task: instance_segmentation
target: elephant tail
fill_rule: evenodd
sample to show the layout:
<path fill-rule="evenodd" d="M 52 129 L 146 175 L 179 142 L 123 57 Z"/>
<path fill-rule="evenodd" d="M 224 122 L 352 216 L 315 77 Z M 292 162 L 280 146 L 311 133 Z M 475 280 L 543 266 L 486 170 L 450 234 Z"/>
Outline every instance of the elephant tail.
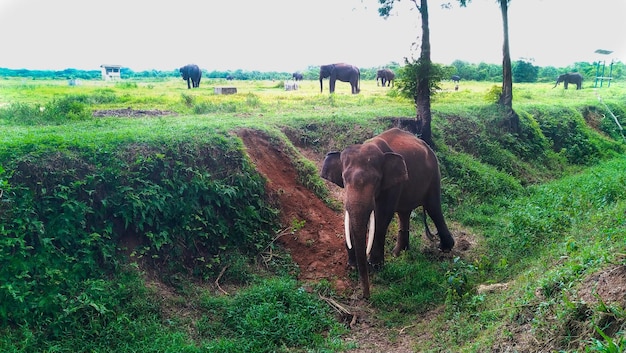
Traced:
<path fill-rule="evenodd" d="M 426 211 L 427 210 L 423 209 L 423 219 L 425 230 L 427 236 L 430 241 L 434 241 L 436 240 L 434 235 L 431 232 L 427 223 L 427 216 Z"/>
<path fill-rule="evenodd" d="M 358 94 L 360 91 L 360 71 L 361 70 L 357 69 L 358 74 L 357 81 L 357 85 L 356 90 Z"/>

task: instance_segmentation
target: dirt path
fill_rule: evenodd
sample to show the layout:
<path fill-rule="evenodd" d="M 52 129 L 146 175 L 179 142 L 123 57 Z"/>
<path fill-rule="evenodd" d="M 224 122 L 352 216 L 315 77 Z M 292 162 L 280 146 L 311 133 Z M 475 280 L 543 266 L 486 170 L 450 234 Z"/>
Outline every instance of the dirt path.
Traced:
<path fill-rule="evenodd" d="M 281 150 L 270 144 L 267 137 L 261 132 L 248 129 L 242 129 L 237 132 L 244 142 L 249 156 L 260 173 L 265 176 L 268 181 L 267 188 L 269 193 L 278 197 L 281 207 L 280 219 L 285 228 L 296 222 L 304 221 L 304 225 L 293 234 L 288 232 L 277 240 L 288 250 L 300 269 L 299 279 L 307 281 L 318 281 L 322 279 L 329 280 L 338 291 L 350 291 L 354 285 L 347 276 L 347 261 L 343 236 L 343 218 L 341 214 L 331 209 L 308 189 L 297 183 L 296 171 L 289 157 Z"/>

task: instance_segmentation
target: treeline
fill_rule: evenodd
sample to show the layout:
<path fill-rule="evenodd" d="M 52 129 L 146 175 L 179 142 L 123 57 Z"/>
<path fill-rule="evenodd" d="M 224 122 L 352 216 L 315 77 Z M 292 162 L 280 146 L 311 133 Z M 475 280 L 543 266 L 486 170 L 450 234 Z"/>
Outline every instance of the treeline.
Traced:
<path fill-rule="evenodd" d="M 555 81 L 558 75 L 569 72 L 578 72 L 582 74 L 586 80 L 593 80 L 597 75 L 607 77 L 611 74 L 614 79 L 620 79 L 624 78 L 624 73 L 625 65 L 620 62 L 606 64 L 603 71 L 602 65 L 598 66 L 597 63 L 578 62 L 566 67 L 558 68 L 552 66 L 542 67 L 536 66 L 529 61 L 519 60 L 512 63 L 513 81 L 517 83 L 548 82 Z M 454 68 L 454 74 L 458 75 L 465 80 L 502 82 L 502 66 L 500 65 L 482 63 L 478 64 L 474 64 L 457 60 L 450 65 Z"/>
<path fill-rule="evenodd" d="M 625 65 L 621 62 L 616 62 L 611 65 L 607 63 L 604 69 L 596 63 L 578 62 L 570 66 L 558 68 L 552 66 L 540 67 L 527 60 L 519 60 L 512 63 L 513 77 L 514 82 L 548 82 L 555 81 L 558 75 L 567 72 L 581 72 L 587 81 L 593 80 L 597 75 L 608 77 L 610 73 L 615 80 L 624 78 Z M 50 70 L 33 70 L 0 68 L 0 77 L 19 77 L 33 79 L 101 79 L 101 70 L 80 70 L 70 68 L 58 71 Z M 456 60 L 447 68 L 451 75 L 458 75 L 463 80 L 497 82 L 502 82 L 502 65 L 483 63 L 477 64 Z M 223 71 L 203 69 L 203 79 L 265 80 L 286 80 L 292 78 L 292 72 L 263 71 L 229 70 Z M 122 68 L 120 72 L 122 79 L 162 79 L 181 76 L 178 69 L 167 71 L 156 70 L 134 71 L 129 68 Z M 319 66 L 310 66 L 300 71 L 306 80 L 317 80 L 319 76 Z M 361 80 L 374 80 L 379 66 L 370 68 L 361 68 Z M 384 66 L 397 72 L 401 65 L 395 61 Z"/>

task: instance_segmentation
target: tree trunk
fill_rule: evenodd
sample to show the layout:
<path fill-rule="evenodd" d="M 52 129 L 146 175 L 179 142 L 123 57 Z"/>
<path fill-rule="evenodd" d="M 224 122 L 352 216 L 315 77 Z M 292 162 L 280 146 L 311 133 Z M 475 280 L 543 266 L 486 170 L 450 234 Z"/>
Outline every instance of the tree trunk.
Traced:
<path fill-rule="evenodd" d="M 509 45 L 508 22 L 508 2 L 511 0 L 499 0 L 503 24 L 503 33 L 504 37 L 503 50 L 503 61 L 502 65 L 503 71 L 503 77 L 502 92 L 499 100 L 499 104 L 503 105 L 507 114 L 507 119 L 509 122 L 509 129 L 513 132 L 518 132 L 519 128 L 519 116 L 514 112 L 512 107 L 513 95 L 512 89 L 513 83 L 511 62 Z"/>
<path fill-rule="evenodd" d="M 422 35 L 420 59 L 420 76 L 418 79 L 417 93 L 415 98 L 415 102 L 417 110 L 417 115 L 416 119 L 421 127 L 420 129 L 421 137 L 426 143 L 434 149 L 434 144 L 432 140 L 431 119 L 431 110 L 430 85 L 429 85 L 431 66 L 431 52 L 429 34 L 429 20 L 427 0 L 420 0 L 420 4 L 418 7 L 422 21 Z"/>

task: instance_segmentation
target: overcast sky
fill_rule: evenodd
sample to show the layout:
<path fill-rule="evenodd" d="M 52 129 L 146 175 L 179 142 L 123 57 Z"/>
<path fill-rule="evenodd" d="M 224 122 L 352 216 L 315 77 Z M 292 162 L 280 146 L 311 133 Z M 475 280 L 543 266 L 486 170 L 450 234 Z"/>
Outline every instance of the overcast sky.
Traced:
<path fill-rule="evenodd" d="M 378 0 L 171 0 L 0 0 L 0 67 L 61 70 L 67 68 L 98 70 L 101 64 L 118 64 L 136 71 L 155 69 L 172 70 L 189 63 L 195 63 L 206 70 L 250 70 L 291 72 L 313 66 L 338 62 L 347 62 L 362 67 L 378 67 L 393 61 L 402 63 L 404 57 L 419 57 L 419 50 L 411 43 L 418 42 L 421 31 L 420 17 L 411 1 L 403 0 L 398 3 L 391 18 L 383 19 L 378 14 Z M 563 67 L 579 61 L 614 60 L 626 61 L 626 0 L 512 0 L 509 9 L 509 34 L 512 60 L 533 59 L 535 65 Z M 502 63 L 502 21 L 496 0 L 473 0 L 467 8 L 440 9 L 441 0 L 429 0 L 432 58 L 434 62 L 448 64 L 457 59 L 473 63 Z M 597 49 L 613 50 L 613 54 L 601 56 L 593 53 Z"/>

